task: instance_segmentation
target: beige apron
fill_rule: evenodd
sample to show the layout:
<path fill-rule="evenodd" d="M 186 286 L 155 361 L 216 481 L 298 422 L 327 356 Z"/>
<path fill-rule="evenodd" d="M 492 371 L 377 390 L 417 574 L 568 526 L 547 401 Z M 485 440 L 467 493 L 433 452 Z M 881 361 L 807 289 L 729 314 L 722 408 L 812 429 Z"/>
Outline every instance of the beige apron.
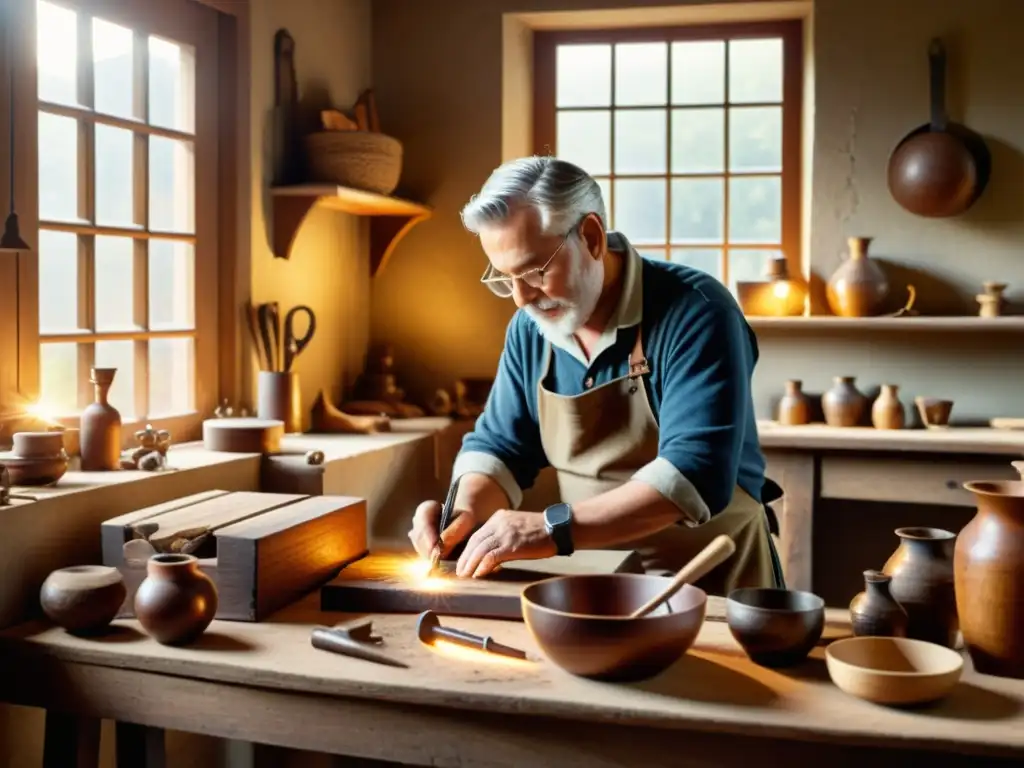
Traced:
<path fill-rule="evenodd" d="M 550 343 L 546 344 L 546 358 L 537 388 L 540 436 L 548 461 L 557 472 L 561 501 L 571 504 L 617 487 L 658 456 L 659 431 L 641 376 L 649 372 L 639 327 L 630 359 L 629 374 L 572 397 L 551 392 L 544 386 L 554 358 Z M 697 583 L 710 594 L 725 595 L 736 587 L 775 585 L 772 547 L 763 505 L 737 486 L 727 508 L 700 526 L 674 525 L 639 540 L 618 545 L 617 549 L 635 549 L 642 557 L 646 571 L 653 573 L 674 573 L 719 534 L 729 535 L 737 545 L 734 555 Z"/>

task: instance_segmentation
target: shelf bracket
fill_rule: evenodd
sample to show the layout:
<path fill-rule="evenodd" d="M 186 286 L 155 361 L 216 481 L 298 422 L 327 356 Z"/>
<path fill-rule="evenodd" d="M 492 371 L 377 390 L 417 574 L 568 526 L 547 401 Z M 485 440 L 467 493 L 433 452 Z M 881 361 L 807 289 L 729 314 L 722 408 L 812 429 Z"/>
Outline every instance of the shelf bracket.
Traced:
<path fill-rule="evenodd" d="M 272 203 L 273 208 L 272 223 L 273 228 L 272 237 L 272 250 L 274 258 L 290 259 L 291 251 L 296 236 L 302 224 L 309 213 L 318 202 L 318 198 L 314 196 L 288 196 L 275 198 Z"/>
<path fill-rule="evenodd" d="M 370 275 L 373 279 L 383 270 L 393 254 L 398 244 L 415 225 L 428 218 L 428 213 L 408 216 L 381 216 L 371 219 L 370 228 Z"/>

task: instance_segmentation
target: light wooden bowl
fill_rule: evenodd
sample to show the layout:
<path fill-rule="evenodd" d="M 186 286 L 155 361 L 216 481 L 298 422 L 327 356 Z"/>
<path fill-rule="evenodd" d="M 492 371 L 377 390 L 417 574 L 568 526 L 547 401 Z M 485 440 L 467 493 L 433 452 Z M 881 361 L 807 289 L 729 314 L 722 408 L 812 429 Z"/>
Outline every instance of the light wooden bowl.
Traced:
<path fill-rule="evenodd" d="M 833 642 L 826 649 L 826 666 L 834 684 L 848 694 L 879 704 L 892 705 L 909 705 L 933 702 L 946 696 L 959 681 L 963 667 L 963 658 L 959 652 L 925 641 L 904 638 L 864 636 L 844 639 Z"/>

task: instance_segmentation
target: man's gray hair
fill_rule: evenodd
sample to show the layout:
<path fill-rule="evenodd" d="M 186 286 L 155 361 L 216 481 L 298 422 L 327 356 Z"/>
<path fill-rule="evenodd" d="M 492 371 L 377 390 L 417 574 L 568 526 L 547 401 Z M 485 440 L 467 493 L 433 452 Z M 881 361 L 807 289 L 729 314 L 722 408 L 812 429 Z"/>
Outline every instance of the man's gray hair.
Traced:
<path fill-rule="evenodd" d="M 461 213 L 463 223 L 467 230 L 477 235 L 485 224 L 502 221 L 524 204 L 532 206 L 540 213 L 542 230 L 547 234 L 563 236 L 587 214 L 593 213 L 599 216 L 603 225 L 607 228 L 606 209 L 600 187 L 588 173 L 574 164 L 548 156 L 533 156 L 510 161 L 496 168 L 484 184 L 479 194 L 472 197 Z"/>

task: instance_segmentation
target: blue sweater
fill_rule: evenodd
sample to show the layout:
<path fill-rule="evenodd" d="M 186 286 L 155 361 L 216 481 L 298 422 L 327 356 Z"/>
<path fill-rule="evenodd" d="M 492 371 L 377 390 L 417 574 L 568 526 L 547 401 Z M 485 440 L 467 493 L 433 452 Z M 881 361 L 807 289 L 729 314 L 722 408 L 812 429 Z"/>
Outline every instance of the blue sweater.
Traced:
<path fill-rule="evenodd" d="M 705 273 L 686 266 L 642 258 L 642 327 L 644 350 L 652 372 L 643 378 L 651 406 L 659 425 L 659 458 L 669 461 L 695 487 L 713 516 L 727 507 L 737 484 L 755 499 L 762 500 L 765 462 L 759 443 L 750 385 L 758 354 L 756 338 L 731 294 L 720 282 Z M 522 310 L 516 312 L 507 328 L 505 345 L 486 409 L 463 441 L 462 452 L 483 452 L 503 461 L 522 490 L 532 486 L 539 471 L 549 465 L 541 445 L 538 425 L 536 388 L 545 360 L 545 340 L 532 320 Z M 584 380 L 593 376 L 595 386 L 625 375 L 636 334 L 636 327 L 618 329 L 615 343 L 586 366 L 563 349 L 552 345 L 552 372 L 545 384 L 550 391 L 569 396 L 584 393 Z"/>

